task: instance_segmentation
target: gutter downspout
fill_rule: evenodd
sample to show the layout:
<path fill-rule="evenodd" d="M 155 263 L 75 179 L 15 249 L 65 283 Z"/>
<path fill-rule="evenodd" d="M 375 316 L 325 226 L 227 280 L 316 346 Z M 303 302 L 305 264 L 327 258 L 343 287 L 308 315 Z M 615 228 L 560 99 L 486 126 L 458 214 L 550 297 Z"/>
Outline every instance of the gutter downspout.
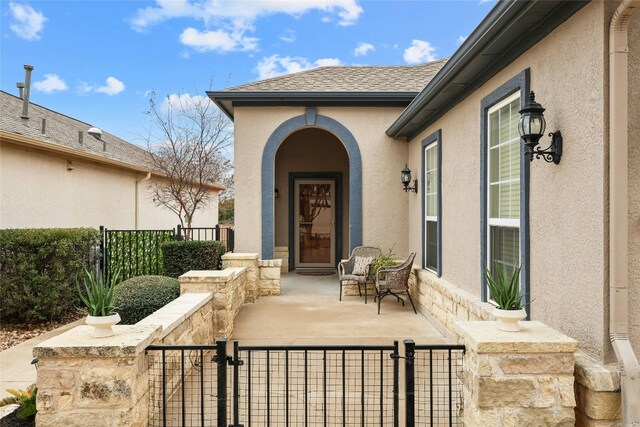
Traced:
<path fill-rule="evenodd" d="M 612 19 L 610 28 L 609 63 L 609 125 L 610 129 L 609 150 L 609 228 L 610 238 L 609 261 L 610 317 L 610 337 L 621 371 L 622 414 L 624 426 L 640 426 L 640 365 L 629 340 L 628 280 L 628 50 L 628 30 L 630 18 L 640 7 L 640 0 L 624 0 L 617 9 Z"/>
<path fill-rule="evenodd" d="M 151 178 L 151 174 L 149 171 L 145 176 L 136 180 L 135 193 L 135 229 L 138 230 L 139 222 L 139 183 L 145 181 L 149 180 Z"/>

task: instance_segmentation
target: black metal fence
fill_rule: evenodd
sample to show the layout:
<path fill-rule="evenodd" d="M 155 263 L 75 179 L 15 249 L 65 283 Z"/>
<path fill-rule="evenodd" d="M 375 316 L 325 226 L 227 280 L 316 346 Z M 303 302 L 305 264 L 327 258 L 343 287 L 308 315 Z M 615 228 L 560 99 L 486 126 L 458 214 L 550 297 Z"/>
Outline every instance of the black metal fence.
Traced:
<path fill-rule="evenodd" d="M 186 228 L 178 225 L 177 228 L 164 230 L 113 230 L 100 226 L 101 242 L 101 261 L 100 266 L 103 275 L 107 277 L 112 271 L 120 270 L 120 276 L 123 280 L 134 276 L 162 274 L 162 252 L 161 247 L 163 243 L 173 240 L 215 240 L 225 243 L 227 251 L 233 251 L 234 245 L 234 229 L 218 225 L 214 227 L 196 227 Z"/>
<path fill-rule="evenodd" d="M 235 341 L 232 355 L 228 354 L 226 339 L 220 339 L 215 346 L 148 346 L 150 388 L 149 425 L 154 426 L 294 426 L 399 426 L 401 422 L 408 427 L 427 426 L 462 425 L 462 365 L 464 345 L 416 345 L 410 340 L 404 341 L 404 354 L 400 354 L 397 340 L 392 346 L 241 346 Z M 400 376 L 401 367 L 405 374 Z"/>

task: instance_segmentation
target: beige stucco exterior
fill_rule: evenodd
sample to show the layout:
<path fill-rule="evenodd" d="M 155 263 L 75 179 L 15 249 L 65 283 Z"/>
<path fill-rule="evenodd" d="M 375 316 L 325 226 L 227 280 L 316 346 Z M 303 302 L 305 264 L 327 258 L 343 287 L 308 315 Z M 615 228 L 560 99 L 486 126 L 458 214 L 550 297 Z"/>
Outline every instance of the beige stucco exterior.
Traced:
<path fill-rule="evenodd" d="M 173 228 L 180 222 L 176 215 L 168 210 L 154 205 L 148 186 L 161 179 L 154 175 L 147 181 L 135 182 L 146 177 L 146 173 L 103 163 L 86 160 L 69 155 L 61 155 L 53 151 L 29 148 L 3 140 L 0 146 L 0 228 L 13 228 L 96 227 L 103 226 L 113 229 L 136 229 L 136 191 L 138 191 L 138 229 L 164 229 Z M 217 192 L 213 192 L 212 202 L 194 215 L 193 226 L 214 226 L 218 220 L 218 207 Z"/>
<path fill-rule="evenodd" d="M 531 313 L 533 318 L 546 323 L 579 340 L 582 348 L 591 354 L 608 359 L 613 358 L 608 337 L 608 251 L 607 184 L 608 138 L 607 115 L 608 91 L 607 68 L 608 24 L 616 5 L 592 2 L 469 96 L 410 143 L 409 168 L 419 169 L 421 153 L 420 141 L 437 129 L 442 129 L 443 279 L 476 294 L 480 294 L 480 173 L 479 169 L 481 100 L 527 67 L 531 73 L 531 89 L 546 109 L 547 131 L 561 130 L 565 142 L 562 160 L 558 166 L 538 160 L 531 164 L 530 187 L 530 260 Z M 409 200 L 410 229 L 409 246 L 418 250 L 421 246 L 420 199 Z M 635 280 L 631 281 L 634 297 L 638 299 L 638 237 L 630 240 Z M 632 223 L 638 228 L 638 168 L 629 170 L 636 184 L 635 209 L 631 211 Z M 630 302 L 637 328 L 640 305 Z M 636 43 L 640 19 L 636 18 L 633 24 Z M 636 330 L 634 343 L 640 349 L 640 342 Z M 630 114 L 639 117 L 637 104 Z"/>
<path fill-rule="evenodd" d="M 385 135 L 385 130 L 401 112 L 401 108 L 359 108 L 317 107 L 317 114 L 329 117 L 339 122 L 351 132 L 359 146 L 362 159 L 363 193 L 363 244 L 379 246 L 384 250 L 393 247 L 394 253 L 405 257 L 408 251 L 407 240 L 407 198 L 411 196 L 403 192 L 400 180 L 400 172 L 407 158 L 407 143 L 392 140 Z M 243 252 L 260 252 L 262 235 L 261 212 L 261 166 L 263 150 L 270 136 L 277 127 L 287 120 L 305 113 L 304 107 L 271 107 L 267 109 L 258 107 L 236 107 L 234 111 L 235 133 L 234 147 L 235 169 L 235 202 L 236 250 Z M 286 220 L 281 214 L 287 187 L 283 181 L 288 170 L 299 169 L 296 163 L 285 171 L 276 171 L 276 183 L 280 196 L 276 201 L 276 221 L 281 220 L 276 226 L 276 246 L 286 246 L 285 232 L 282 226 Z M 326 152 L 313 160 L 313 171 L 320 163 L 330 167 L 340 166 L 331 163 L 335 153 Z M 303 172 L 307 167 L 304 161 L 299 164 Z M 342 176 L 347 183 L 348 173 Z M 345 215 L 345 232 L 348 227 Z"/>
<path fill-rule="evenodd" d="M 480 253 L 480 121 L 482 100 L 519 73 L 529 68 L 531 88 L 546 109 L 547 131 L 561 130 L 565 143 L 561 164 L 555 165 L 538 160 L 531 163 L 530 184 L 530 278 L 532 319 L 546 323 L 579 340 L 582 349 L 603 361 L 614 361 L 608 335 L 608 35 L 610 20 L 619 2 L 591 2 L 449 111 L 409 143 L 388 138 L 385 131 L 402 110 L 394 108 L 317 107 L 317 113 L 338 121 L 352 133 L 359 146 L 362 157 L 363 193 L 363 243 L 385 249 L 392 246 L 399 257 L 418 251 L 416 265 L 422 260 L 422 216 L 420 194 L 402 192 L 398 173 L 407 161 L 415 179 L 421 175 L 421 140 L 438 130 L 442 131 L 442 280 L 475 295 L 480 295 L 481 270 Z M 242 251 L 261 252 L 261 227 L 272 225 L 261 224 L 261 170 L 262 154 L 268 138 L 276 128 L 290 118 L 304 114 L 304 107 L 239 107 L 234 108 L 235 120 L 236 200 L 237 248 Z M 629 246 L 631 335 L 636 352 L 640 352 L 640 124 L 640 15 L 631 22 L 630 43 L 630 222 Z M 276 200 L 276 246 L 287 246 L 282 219 L 277 218 L 285 199 Z M 276 168 L 276 186 L 283 195 L 283 173 Z"/>

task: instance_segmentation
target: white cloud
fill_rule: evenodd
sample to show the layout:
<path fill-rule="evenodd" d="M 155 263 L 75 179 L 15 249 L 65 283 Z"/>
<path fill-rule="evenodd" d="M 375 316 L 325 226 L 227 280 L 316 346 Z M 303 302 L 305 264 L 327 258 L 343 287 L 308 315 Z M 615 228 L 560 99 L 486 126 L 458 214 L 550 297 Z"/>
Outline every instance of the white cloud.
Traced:
<path fill-rule="evenodd" d="M 27 40 L 36 40 L 40 39 L 40 32 L 44 29 L 44 24 L 47 19 L 41 12 L 34 10 L 29 4 L 11 2 L 9 5 L 11 15 L 13 19 L 10 25 L 10 28 L 17 36 Z"/>
<path fill-rule="evenodd" d="M 252 24 L 260 17 L 277 14 L 286 14 L 294 16 L 299 16 L 311 10 L 318 10 L 335 14 L 340 18 L 339 24 L 344 26 L 354 24 L 363 12 L 362 7 L 358 5 L 356 0 L 316 0 L 294 1 L 270 0 L 256 1 L 214 0 L 197 1 L 193 0 L 156 0 L 156 5 L 138 9 L 135 17 L 131 22 L 134 30 L 141 31 L 161 22 L 174 18 L 189 18 L 201 20 L 207 24 L 217 21 L 227 21 L 235 25 Z"/>
<path fill-rule="evenodd" d="M 190 27 L 183 31 L 179 38 L 183 44 L 199 52 L 216 51 L 220 52 L 241 51 L 249 51 L 257 49 L 257 43 L 259 39 L 252 37 L 244 37 L 241 32 L 230 33 L 220 29 L 213 31 L 200 31 L 194 28 Z"/>
<path fill-rule="evenodd" d="M 281 56 L 276 54 L 265 58 L 258 62 L 255 71 L 257 72 L 259 79 L 264 79 L 277 76 L 306 70 L 322 66 L 336 66 L 342 64 L 340 60 L 336 58 L 322 58 L 310 63 L 306 58 L 298 57 Z"/>
<path fill-rule="evenodd" d="M 404 51 L 404 55 L 403 57 L 406 63 L 411 64 L 415 64 L 432 61 L 436 60 L 435 52 L 435 48 L 427 41 L 420 40 L 414 39 L 411 46 Z"/>
<path fill-rule="evenodd" d="M 354 55 L 357 56 L 364 56 L 368 54 L 370 52 L 375 51 L 375 47 L 372 44 L 368 43 L 363 42 L 359 43 L 354 51 Z"/>
<path fill-rule="evenodd" d="M 280 36 L 280 40 L 281 40 L 288 43 L 293 43 L 296 39 L 296 33 L 294 30 L 290 29 L 286 29 Z"/>
<path fill-rule="evenodd" d="M 95 92 L 104 93 L 111 96 L 121 93 L 126 88 L 123 82 L 114 77 L 108 77 L 106 80 L 106 85 L 95 88 Z"/>
<path fill-rule="evenodd" d="M 62 91 L 67 90 L 67 86 L 65 82 L 60 77 L 55 74 L 44 74 L 44 80 L 38 81 L 33 84 L 34 88 L 39 91 L 47 93 L 52 93 L 58 91 Z"/>
<path fill-rule="evenodd" d="M 460 45 L 465 42 L 468 36 L 459 36 L 457 40 L 458 44 L 459 45 Z"/>
<path fill-rule="evenodd" d="M 355 24 L 363 12 L 362 7 L 357 4 L 357 0 L 316 0 L 294 1 L 270 0 L 256 1 L 214 0 L 157 0 L 155 5 L 138 9 L 135 16 L 131 21 L 132 28 L 137 31 L 145 31 L 154 25 L 175 18 L 185 18 L 202 21 L 206 29 L 198 30 L 192 27 L 186 28 L 179 37 L 182 43 L 199 51 L 217 51 L 222 52 L 242 50 L 256 50 L 259 39 L 254 37 L 248 37 L 247 33 L 255 31 L 254 25 L 257 19 L 267 16 L 281 14 L 297 17 L 311 10 L 318 10 L 337 15 L 338 25 L 346 26 Z M 283 41 L 294 41 L 285 34 Z"/>

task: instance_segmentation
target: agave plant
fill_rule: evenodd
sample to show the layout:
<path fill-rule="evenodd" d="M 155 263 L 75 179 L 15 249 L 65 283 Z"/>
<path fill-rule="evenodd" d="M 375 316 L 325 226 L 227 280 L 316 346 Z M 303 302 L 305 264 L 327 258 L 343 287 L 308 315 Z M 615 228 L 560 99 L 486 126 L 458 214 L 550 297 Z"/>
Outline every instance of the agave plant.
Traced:
<path fill-rule="evenodd" d="M 25 390 L 5 389 L 12 396 L 0 400 L 0 406 L 3 406 L 13 404 L 17 404 L 21 406 L 16 416 L 20 419 L 25 420 L 33 416 L 37 413 L 36 405 L 37 393 L 37 388 L 34 383 Z"/>
<path fill-rule="evenodd" d="M 494 267 L 495 272 L 492 276 L 490 269 L 486 269 L 485 273 L 487 281 L 491 299 L 497 304 L 499 309 L 506 310 L 520 310 L 523 306 L 523 295 L 520 290 L 520 267 L 516 268 L 508 281 L 501 266 L 496 263 Z"/>
<path fill-rule="evenodd" d="M 79 291 L 80 297 L 85 306 L 79 310 L 91 316 L 109 316 L 115 313 L 116 308 L 114 304 L 115 299 L 114 294 L 115 287 L 119 282 L 119 278 L 120 274 L 119 270 L 115 271 L 113 275 L 109 276 L 104 280 L 101 275 L 96 279 L 93 273 L 85 269 L 85 276 L 83 286 L 84 290 L 79 286 Z"/>

